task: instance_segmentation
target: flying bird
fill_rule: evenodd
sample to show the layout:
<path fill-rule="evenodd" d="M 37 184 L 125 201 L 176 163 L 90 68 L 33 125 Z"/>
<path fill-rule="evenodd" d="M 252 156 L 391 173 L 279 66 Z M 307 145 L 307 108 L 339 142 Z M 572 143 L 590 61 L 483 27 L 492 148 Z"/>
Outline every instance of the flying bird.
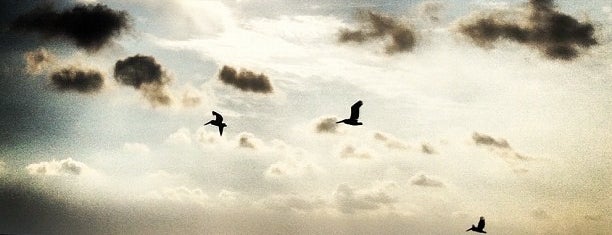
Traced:
<path fill-rule="evenodd" d="M 214 111 L 212 111 L 212 113 L 215 117 L 215 120 L 211 120 L 205 124 L 204 125 L 204 126 L 209 124 L 213 125 L 218 126 L 220 135 L 222 136 L 223 130 L 223 128 L 227 126 L 224 122 L 223 124 L 223 117 L 218 113 Z"/>
<path fill-rule="evenodd" d="M 483 230 L 485 226 L 485 221 L 484 217 L 481 216 L 477 227 L 472 224 L 472 227 L 465 231 L 472 231 L 480 233 L 487 233 L 487 232 Z"/>
<path fill-rule="evenodd" d="M 359 109 L 362 105 L 364 103 L 360 100 L 351 106 L 351 114 L 349 118 L 335 123 L 344 123 L 350 125 L 362 125 L 362 123 L 358 121 L 359 115 Z"/>

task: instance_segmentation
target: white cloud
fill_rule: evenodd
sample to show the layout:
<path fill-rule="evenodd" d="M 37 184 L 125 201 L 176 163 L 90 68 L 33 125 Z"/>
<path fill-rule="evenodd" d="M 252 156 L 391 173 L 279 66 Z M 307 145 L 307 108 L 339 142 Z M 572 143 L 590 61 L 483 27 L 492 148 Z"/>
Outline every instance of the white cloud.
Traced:
<path fill-rule="evenodd" d="M 341 148 L 338 154 L 339 157 L 343 159 L 370 159 L 374 157 L 374 155 L 373 151 L 367 148 L 363 147 L 357 147 L 352 144 L 344 144 Z"/>
<path fill-rule="evenodd" d="M 396 184 L 388 184 L 387 187 L 374 190 L 358 190 L 349 186 L 348 184 L 340 184 L 334 193 L 335 202 L 339 211 L 346 214 L 352 214 L 358 211 L 368 211 L 377 210 L 384 206 L 392 209 L 394 204 L 399 200 L 395 197 L 391 196 L 387 191 Z"/>
<path fill-rule="evenodd" d="M 300 195 L 292 194 L 288 195 L 274 195 L 267 198 L 262 201 L 265 207 L 270 209 L 282 211 L 310 212 L 317 209 L 323 208 L 327 206 L 327 201 L 319 197 L 308 197 Z"/>
<path fill-rule="evenodd" d="M 387 148 L 394 149 L 398 149 L 402 150 L 410 148 L 409 147 L 409 145 L 403 141 L 397 138 L 390 134 L 382 132 L 375 132 L 373 136 L 375 140 L 377 140 L 383 142 Z"/>
<path fill-rule="evenodd" d="M 201 92 L 197 89 L 192 86 L 186 86 L 180 98 L 182 106 L 186 108 L 191 108 L 199 106 L 203 101 L 203 96 Z"/>
<path fill-rule="evenodd" d="M 245 132 L 243 132 L 237 135 L 237 145 L 239 148 L 254 149 L 254 150 L 261 149 L 264 145 L 263 141 L 255 137 L 255 135 L 251 133 Z"/>
<path fill-rule="evenodd" d="M 77 176 L 82 175 L 89 175 L 95 173 L 95 171 L 83 163 L 76 161 L 70 158 L 59 160 L 60 161 L 54 160 L 46 162 L 33 163 L 25 167 L 29 174 L 34 175 L 56 176 L 57 175 L 73 175 Z"/>
<path fill-rule="evenodd" d="M 284 177 L 292 178 L 306 176 L 310 176 L 310 177 L 319 175 L 319 173 L 324 172 L 322 168 L 315 164 L 306 160 L 297 160 L 290 156 L 283 160 L 272 164 L 268 167 L 264 173 L 266 177 L 271 178 L 286 178 Z"/>
<path fill-rule="evenodd" d="M 166 143 L 172 144 L 175 145 L 191 145 L 192 141 L 190 130 L 187 128 L 180 128 L 180 129 L 173 133 L 166 139 Z"/>
<path fill-rule="evenodd" d="M 155 190 L 151 191 L 144 195 L 145 198 L 149 198 L 159 200 L 168 200 L 173 202 L 182 203 L 193 203 L 198 204 L 202 206 L 206 206 L 209 201 L 209 197 L 202 189 L 198 188 L 190 188 L 183 186 L 178 187 L 166 187 L 159 190 Z"/>
<path fill-rule="evenodd" d="M 410 183 L 413 185 L 421 186 L 426 187 L 445 187 L 445 183 L 441 180 L 434 176 L 429 176 L 422 173 L 419 173 L 410 178 Z"/>

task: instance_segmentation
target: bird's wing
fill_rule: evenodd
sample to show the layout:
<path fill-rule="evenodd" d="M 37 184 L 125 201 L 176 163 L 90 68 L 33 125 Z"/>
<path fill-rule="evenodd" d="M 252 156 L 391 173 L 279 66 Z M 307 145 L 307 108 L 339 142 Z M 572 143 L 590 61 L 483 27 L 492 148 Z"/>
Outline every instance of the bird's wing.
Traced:
<path fill-rule="evenodd" d="M 224 127 L 225 126 L 221 125 L 219 127 L 220 136 L 222 136 L 223 131 Z"/>
<path fill-rule="evenodd" d="M 214 111 L 212 111 L 212 113 L 216 118 L 216 122 L 220 122 L 219 123 L 223 121 L 223 117 L 218 113 Z"/>
<path fill-rule="evenodd" d="M 360 99 L 359 101 L 352 105 L 351 108 L 351 112 L 350 119 L 358 119 L 359 117 L 359 109 L 362 105 L 363 103 Z"/>
<path fill-rule="evenodd" d="M 477 228 L 481 230 L 484 229 L 485 225 L 485 221 L 484 217 L 481 217 L 478 224 Z"/>

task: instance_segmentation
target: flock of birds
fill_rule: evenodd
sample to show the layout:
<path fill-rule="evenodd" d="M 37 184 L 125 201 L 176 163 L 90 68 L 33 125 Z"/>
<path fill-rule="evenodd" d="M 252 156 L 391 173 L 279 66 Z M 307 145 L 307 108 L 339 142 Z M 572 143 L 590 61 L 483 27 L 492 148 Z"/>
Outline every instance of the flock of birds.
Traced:
<path fill-rule="evenodd" d="M 364 103 L 360 100 L 351 106 L 351 113 L 349 118 L 336 122 L 337 123 L 342 123 L 355 126 L 358 125 L 363 125 L 363 123 L 358 121 L 359 115 L 359 109 Z M 226 123 L 223 123 L 223 119 L 222 115 L 212 110 L 212 114 L 215 116 L 215 120 L 211 120 L 204 124 L 204 126 L 210 124 L 218 127 L 220 135 L 222 136 L 223 130 L 227 125 Z M 485 225 L 485 221 L 484 217 L 480 217 L 480 219 L 477 226 L 473 225 L 465 232 L 471 231 L 481 233 L 487 233 L 484 230 Z"/>

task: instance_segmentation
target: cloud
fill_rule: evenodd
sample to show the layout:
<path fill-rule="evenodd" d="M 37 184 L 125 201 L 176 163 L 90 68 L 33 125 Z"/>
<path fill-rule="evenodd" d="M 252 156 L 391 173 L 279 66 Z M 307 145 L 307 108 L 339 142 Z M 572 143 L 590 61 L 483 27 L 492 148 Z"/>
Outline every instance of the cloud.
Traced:
<path fill-rule="evenodd" d="M 167 138 L 165 142 L 170 144 L 177 145 L 191 145 L 192 141 L 190 130 L 187 128 L 180 128 L 180 129 L 173 133 Z"/>
<path fill-rule="evenodd" d="M 437 1 L 424 1 L 419 4 L 418 9 L 419 16 L 429 21 L 437 23 L 441 20 L 440 12 L 443 10 L 445 6 L 443 2 Z"/>
<path fill-rule="evenodd" d="M 483 145 L 490 146 L 498 148 L 505 148 L 510 149 L 510 147 L 508 143 L 505 139 L 496 139 L 488 135 L 479 133 L 478 132 L 474 132 L 472 136 L 473 141 L 478 145 Z"/>
<path fill-rule="evenodd" d="M 309 212 L 321 208 L 325 207 L 327 203 L 326 201 L 318 197 L 310 198 L 305 197 L 293 194 L 289 195 L 274 195 L 269 197 L 265 199 L 263 203 L 267 208 L 280 211 L 286 211 Z"/>
<path fill-rule="evenodd" d="M 258 149 L 262 147 L 264 142 L 257 138 L 251 133 L 245 132 L 243 132 L 238 135 L 238 147 L 242 148 L 253 149 Z"/>
<path fill-rule="evenodd" d="M 145 198 L 148 198 L 160 200 L 168 200 L 172 202 L 181 203 L 194 203 L 202 206 L 206 206 L 209 200 L 209 196 L 200 188 L 195 188 L 191 189 L 184 186 L 175 187 L 174 188 L 168 187 L 158 190 L 151 191 L 144 195 Z"/>
<path fill-rule="evenodd" d="M 114 72 L 115 79 L 121 84 L 134 87 L 134 89 L 141 91 L 144 98 L 148 100 L 153 107 L 162 106 L 170 106 L 175 99 L 169 91 L 168 91 L 166 86 L 170 83 L 171 79 L 159 63 L 157 63 L 154 57 L 137 54 L 137 55 L 129 57 L 123 60 L 119 60 L 115 63 Z"/>
<path fill-rule="evenodd" d="M 549 219 L 550 217 L 550 216 L 544 209 L 538 208 L 530 212 L 530 215 L 534 218 L 540 220 Z"/>
<path fill-rule="evenodd" d="M 316 120 L 315 120 L 313 125 L 314 127 L 314 131 L 317 133 L 328 133 L 335 134 L 339 133 L 338 128 L 338 126 L 336 122 L 338 121 L 337 117 L 320 117 Z"/>
<path fill-rule="evenodd" d="M 79 47 L 91 52 L 97 51 L 110 43 L 111 39 L 118 36 L 129 27 L 129 17 L 127 12 L 114 10 L 102 4 L 78 4 L 72 8 L 59 12 L 51 4 L 43 4 L 35 9 L 16 18 L 10 25 L 10 29 L 17 32 L 37 32 L 43 35 L 45 39 L 52 38 L 67 38 L 71 40 Z"/>
<path fill-rule="evenodd" d="M 55 58 L 54 55 L 44 48 L 40 48 L 33 51 L 29 51 L 24 54 L 24 58 L 26 62 L 26 73 L 35 75 L 40 74 L 47 69 L 49 65 L 55 62 Z"/>
<path fill-rule="evenodd" d="M 223 142 L 227 141 L 222 137 L 220 136 L 219 135 L 218 131 L 208 131 L 207 132 L 206 127 L 201 127 L 197 129 L 195 134 L 195 138 L 197 141 L 199 143 L 206 146 L 206 145 L 210 145 Z"/>
<path fill-rule="evenodd" d="M 475 131 L 472 136 L 473 141 L 478 145 L 482 146 L 486 146 L 490 148 L 490 150 L 495 151 L 501 156 L 506 158 L 520 160 L 526 160 L 530 158 L 516 152 L 509 144 L 504 138 L 496 139 L 488 135 L 479 133 Z"/>
<path fill-rule="evenodd" d="M 317 173 L 323 170 L 317 165 L 311 162 L 304 160 L 297 160 L 288 156 L 286 159 L 277 162 L 272 164 L 266 169 L 264 173 L 266 177 L 271 178 L 281 178 L 288 177 L 292 178 L 304 176 L 313 176 L 317 175 Z"/>
<path fill-rule="evenodd" d="M 421 145 L 421 152 L 427 154 L 433 154 L 437 153 L 434 148 L 430 145 L 426 143 L 425 143 Z"/>
<path fill-rule="evenodd" d="M 416 46 L 416 35 L 413 29 L 406 24 L 399 22 L 395 19 L 389 16 L 369 11 L 363 11 L 358 13 L 358 19 L 361 24 L 358 29 L 354 30 L 344 28 L 339 31 L 338 41 L 341 43 L 345 43 L 352 42 L 360 44 L 372 40 L 387 39 L 386 45 L 385 47 L 386 53 L 391 54 L 402 52 L 410 52 Z"/>
<path fill-rule="evenodd" d="M 567 15 L 556 10 L 552 0 L 529 0 L 528 9 L 529 14 L 522 20 L 508 19 L 502 14 L 498 12 L 476 14 L 476 16 L 464 19 L 459 21 L 458 29 L 460 33 L 471 39 L 473 43 L 481 47 L 490 48 L 497 41 L 501 39 L 506 39 L 530 46 L 538 50 L 548 58 L 551 59 L 572 60 L 579 56 L 579 48 L 587 49 L 599 43 L 594 37 L 594 26 L 589 22 L 582 23 L 571 16 Z"/>
<path fill-rule="evenodd" d="M 445 187 L 445 184 L 440 180 L 435 177 L 424 175 L 426 174 L 420 173 L 419 173 L 410 178 L 410 182 L 413 186 L 414 185 L 426 187 Z"/>
<path fill-rule="evenodd" d="M 373 136 L 374 139 L 384 143 L 387 148 L 394 149 L 404 150 L 409 148 L 409 145 L 401 140 L 395 137 L 390 134 L 381 132 L 375 132 Z"/>
<path fill-rule="evenodd" d="M 345 144 L 341 149 L 339 153 L 339 157 L 343 159 L 370 159 L 373 157 L 373 153 L 369 150 L 364 148 L 358 148 L 354 146 L 351 144 Z"/>
<path fill-rule="evenodd" d="M 83 163 L 76 161 L 71 158 L 67 158 L 59 161 L 53 160 L 49 162 L 40 162 L 31 164 L 25 167 L 29 174 L 34 175 L 56 176 L 57 175 L 73 175 L 77 176 L 91 173 L 95 171 Z"/>
<path fill-rule="evenodd" d="M 243 91 L 249 92 L 262 93 L 273 93 L 273 88 L 269 79 L 266 75 L 262 74 L 257 74 L 251 71 L 246 70 L 242 68 L 239 73 L 232 67 L 224 65 L 218 74 L 218 78 L 225 84 L 227 84 L 237 88 Z"/>
<path fill-rule="evenodd" d="M 98 71 L 90 69 L 85 69 L 74 67 L 67 67 L 54 72 L 49 75 L 52 87 L 59 91 L 65 92 L 70 91 L 82 93 L 93 93 L 97 92 L 101 90 L 104 84 L 104 79 L 102 74 Z"/>
<path fill-rule="evenodd" d="M 387 206 L 391 207 L 395 203 L 397 202 L 397 199 L 391 196 L 386 192 L 382 190 L 369 191 L 359 191 L 353 188 L 346 184 L 340 184 L 334 193 L 334 197 L 338 210 L 343 213 L 348 214 L 352 214 L 357 211 L 366 210 L 376 210 L 383 206 Z"/>
<path fill-rule="evenodd" d="M 195 107 L 199 106 L 202 102 L 202 95 L 199 90 L 196 89 L 190 86 L 188 86 L 183 92 L 181 96 L 181 103 L 183 107 L 192 108 L 190 107 Z"/>

